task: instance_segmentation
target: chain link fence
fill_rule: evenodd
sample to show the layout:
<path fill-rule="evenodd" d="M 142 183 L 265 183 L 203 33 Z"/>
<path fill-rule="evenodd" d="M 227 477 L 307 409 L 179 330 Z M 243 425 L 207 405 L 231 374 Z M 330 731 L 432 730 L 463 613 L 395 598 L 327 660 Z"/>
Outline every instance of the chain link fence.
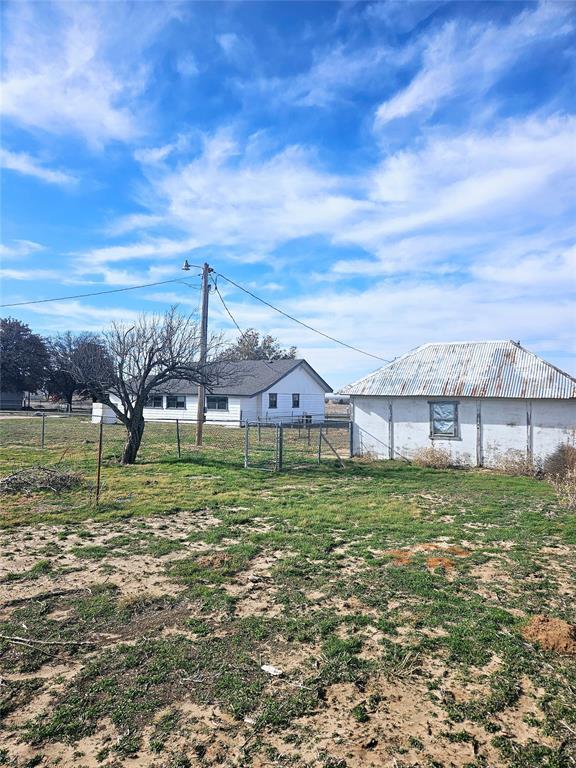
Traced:
<path fill-rule="evenodd" d="M 271 422 L 250 422 L 241 427 L 235 425 L 204 423 L 202 446 L 196 447 L 196 422 L 179 420 L 147 421 L 138 456 L 138 462 L 149 462 L 173 457 L 183 459 L 194 456 L 215 457 L 231 466 L 269 469 L 277 471 L 298 469 L 328 459 L 341 460 L 350 456 L 350 423 L 344 420 Z M 1 413 L 0 418 L 0 445 L 12 453 L 15 464 L 33 459 L 38 465 L 43 462 L 43 451 L 49 452 L 51 462 L 56 456 L 70 466 L 93 460 L 98 450 L 100 424 L 93 424 L 88 414 L 40 413 L 36 415 Z M 120 462 L 128 434 L 122 424 L 104 424 L 102 426 L 102 458 L 104 462 Z"/>
<path fill-rule="evenodd" d="M 99 438 L 99 424 L 93 424 L 88 414 L 51 414 L 43 413 L 37 416 L 0 415 L 0 445 L 6 449 L 13 448 L 62 450 L 63 456 L 71 459 L 89 454 L 91 445 L 97 446 Z M 222 425 L 203 424 L 203 446 L 196 448 L 196 422 L 173 420 L 159 422 L 147 421 L 138 457 L 139 461 L 153 461 L 171 456 L 182 458 L 193 453 L 202 452 L 208 454 L 215 452 L 225 455 L 230 463 L 243 467 L 244 455 L 243 430 Z M 103 424 L 103 459 L 109 461 L 120 460 L 126 440 L 127 434 L 123 424 Z"/>
<path fill-rule="evenodd" d="M 244 428 L 244 467 L 271 471 L 287 471 L 305 468 L 329 459 L 338 461 L 344 467 L 343 460 L 350 457 L 351 429 L 350 422 L 333 420 L 321 422 L 297 422 L 277 423 L 247 422 Z"/>

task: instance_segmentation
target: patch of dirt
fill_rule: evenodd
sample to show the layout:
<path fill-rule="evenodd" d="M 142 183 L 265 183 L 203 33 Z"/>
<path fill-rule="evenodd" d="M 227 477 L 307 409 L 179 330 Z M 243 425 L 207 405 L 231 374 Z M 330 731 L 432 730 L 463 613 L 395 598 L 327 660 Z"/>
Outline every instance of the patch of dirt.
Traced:
<path fill-rule="evenodd" d="M 492 736 L 479 726 L 466 722 L 462 725 L 474 740 L 467 742 L 449 741 L 445 733 L 452 728 L 445 721 L 445 714 L 440 704 L 431 700 L 422 681 L 390 680 L 376 676 L 362 691 L 354 683 L 341 683 L 330 686 L 326 693 L 325 709 L 313 715 L 299 718 L 285 731 L 267 736 L 266 741 L 285 757 L 299 755 L 299 761 L 295 760 L 296 766 L 321 766 L 329 763 L 368 768 L 394 768 L 400 765 L 419 766 L 444 763 L 449 755 L 451 767 L 458 768 L 469 765 L 478 757 L 483 757 L 492 768 L 499 768 L 503 764 L 491 742 Z M 271 764 L 254 762 L 255 766 Z"/>
<path fill-rule="evenodd" d="M 235 614 L 240 617 L 246 617 L 256 615 L 276 616 L 282 611 L 281 606 L 275 603 L 274 597 L 278 589 L 271 584 L 272 577 L 271 573 L 272 569 L 285 554 L 281 550 L 256 556 L 251 560 L 248 568 L 238 574 L 232 583 L 223 585 L 227 593 L 237 598 L 235 609 Z"/>
<path fill-rule="evenodd" d="M 454 545 L 450 545 L 444 542 L 437 542 L 435 543 L 425 543 L 399 549 L 385 550 L 382 554 L 387 555 L 393 558 L 392 564 L 395 566 L 407 566 L 411 564 L 415 554 L 422 552 L 434 552 L 443 553 L 436 556 L 427 557 L 426 564 L 429 569 L 433 569 L 441 567 L 447 571 L 454 568 L 454 561 L 446 556 L 448 554 L 453 557 L 462 558 L 470 557 L 470 551 L 460 546 Z"/>
<path fill-rule="evenodd" d="M 225 566 L 231 562 L 231 557 L 224 552 L 216 552 L 216 553 L 199 557 L 196 562 L 201 568 L 219 568 Z"/>
<path fill-rule="evenodd" d="M 561 619 L 548 617 L 543 615 L 536 615 L 530 619 L 529 623 L 523 628 L 522 633 L 527 640 L 537 643 L 542 649 L 572 655 L 576 655 L 576 625 L 571 624 Z"/>
<path fill-rule="evenodd" d="M 113 523 L 87 522 L 82 525 L 82 530 L 89 537 L 71 533 L 62 539 L 58 538 L 61 533 L 70 531 L 68 526 L 42 525 L 11 530 L 0 545 L 10 550 L 12 556 L 2 558 L 0 565 L 0 606 L 7 606 L 14 597 L 29 599 L 53 590 L 55 581 L 60 591 L 88 589 L 98 581 L 117 586 L 124 597 L 135 597 L 144 592 L 154 596 L 176 594 L 186 588 L 175 583 L 165 573 L 166 563 L 192 553 L 207 551 L 211 546 L 201 542 L 188 542 L 184 539 L 191 531 L 204 530 L 219 524 L 220 520 L 207 511 L 184 511 L 184 512 L 147 519 L 140 527 L 143 534 L 153 534 L 180 542 L 184 548 L 160 557 L 128 551 L 125 556 L 118 556 L 117 550 L 99 559 L 77 557 L 73 550 L 78 547 L 95 546 L 109 546 L 109 541 L 115 537 L 125 535 L 137 538 L 133 521 L 120 521 Z M 22 578 L 16 581 L 2 581 L 9 573 L 23 573 L 30 570 L 40 560 L 49 560 L 52 567 L 50 572 L 28 579 Z M 58 547 L 53 555 L 44 553 L 48 541 Z"/>

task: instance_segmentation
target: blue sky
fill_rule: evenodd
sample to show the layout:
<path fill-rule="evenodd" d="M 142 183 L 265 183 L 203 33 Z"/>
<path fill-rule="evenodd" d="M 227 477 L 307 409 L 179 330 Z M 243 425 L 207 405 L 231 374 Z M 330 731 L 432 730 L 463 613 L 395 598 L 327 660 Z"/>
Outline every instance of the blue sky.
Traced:
<path fill-rule="evenodd" d="M 428 2 L 358 3 L 305 2 L 179 3 L 143 2 L 8 2 L 3 4 L 2 195 L 2 303 L 83 293 L 182 277 L 181 261 L 204 262 L 320 330 L 388 359 L 428 341 L 513 338 L 571 373 L 576 374 L 576 176 L 575 57 L 576 3 Z M 2 310 L 44 333 L 100 329 L 113 320 L 128 320 L 140 311 L 162 311 L 174 301 L 188 312 L 198 308 L 197 273 L 190 272 L 189 285 L 174 284 L 130 292 Z M 337 346 L 292 323 L 220 280 L 219 287 L 239 325 L 269 332 L 300 351 L 334 387 L 374 370 L 378 362 Z M 237 333 L 215 294 L 210 306 L 211 329 Z"/>

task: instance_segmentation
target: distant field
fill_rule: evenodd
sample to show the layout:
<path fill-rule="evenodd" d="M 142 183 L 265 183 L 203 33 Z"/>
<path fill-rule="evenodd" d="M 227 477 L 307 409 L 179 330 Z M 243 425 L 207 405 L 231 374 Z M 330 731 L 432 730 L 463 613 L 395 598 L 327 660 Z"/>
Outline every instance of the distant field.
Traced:
<path fill-rule="evenodd" d="M 208 431 L 206 450 L 192 450 L 192 428 L 182 434 L 182 459 L 177 458 L 173 425 L 148 425 L 140 462 L 128 468 L 116 464 L 124 434 L 115 426 L 106 433 L 102 504 L 93 506 L 97 429 L 85 419 L 47 419 L 44 450 L 40 446 L 40 424 L 29 420 L 0 420 L 0 477 L 37 463 L 81 472 L 83 484 L 62 494 L 33 490 L 0 496 L 0 765 L 77 767 L 290 766 L 294 768 L 501 768 L 569 768 L 576 765 L 576 656 L 564 623 L 533 619 L 540 615 L 576 623 L 576 518 L 560 508 L 552 488 L 546 482 L 472 470 L 430 470 L 393 462 L 346 461 L 344 470 L 332 461 L 281 474 L 242 469 L 242 430 Z M 272 675 L 261 667 L 274 666 L 282 674 Z"/>

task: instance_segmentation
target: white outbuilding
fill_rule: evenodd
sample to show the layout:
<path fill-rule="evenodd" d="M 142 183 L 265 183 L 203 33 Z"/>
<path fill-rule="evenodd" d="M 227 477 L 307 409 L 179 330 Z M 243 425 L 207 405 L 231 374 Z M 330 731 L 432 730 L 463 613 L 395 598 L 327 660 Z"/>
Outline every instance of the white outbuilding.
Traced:
<path fill-rule="evenodd" d="M 389 459 L 401 457 L 410 459 L 422 450 L 432 446 L 446 450 L 457 463 L 480 466 L 495 466 L 511 457 L 520 458 L 534 465 L 539 464 L 561 444 L 576 442 L 576 379 L 511 340 L 476 342 L 432 343 L 421 346 L 362 379 L 341 389 L 340 393 L 349 395 L 352 403 L 353 437 L 353 453 Z"/>

